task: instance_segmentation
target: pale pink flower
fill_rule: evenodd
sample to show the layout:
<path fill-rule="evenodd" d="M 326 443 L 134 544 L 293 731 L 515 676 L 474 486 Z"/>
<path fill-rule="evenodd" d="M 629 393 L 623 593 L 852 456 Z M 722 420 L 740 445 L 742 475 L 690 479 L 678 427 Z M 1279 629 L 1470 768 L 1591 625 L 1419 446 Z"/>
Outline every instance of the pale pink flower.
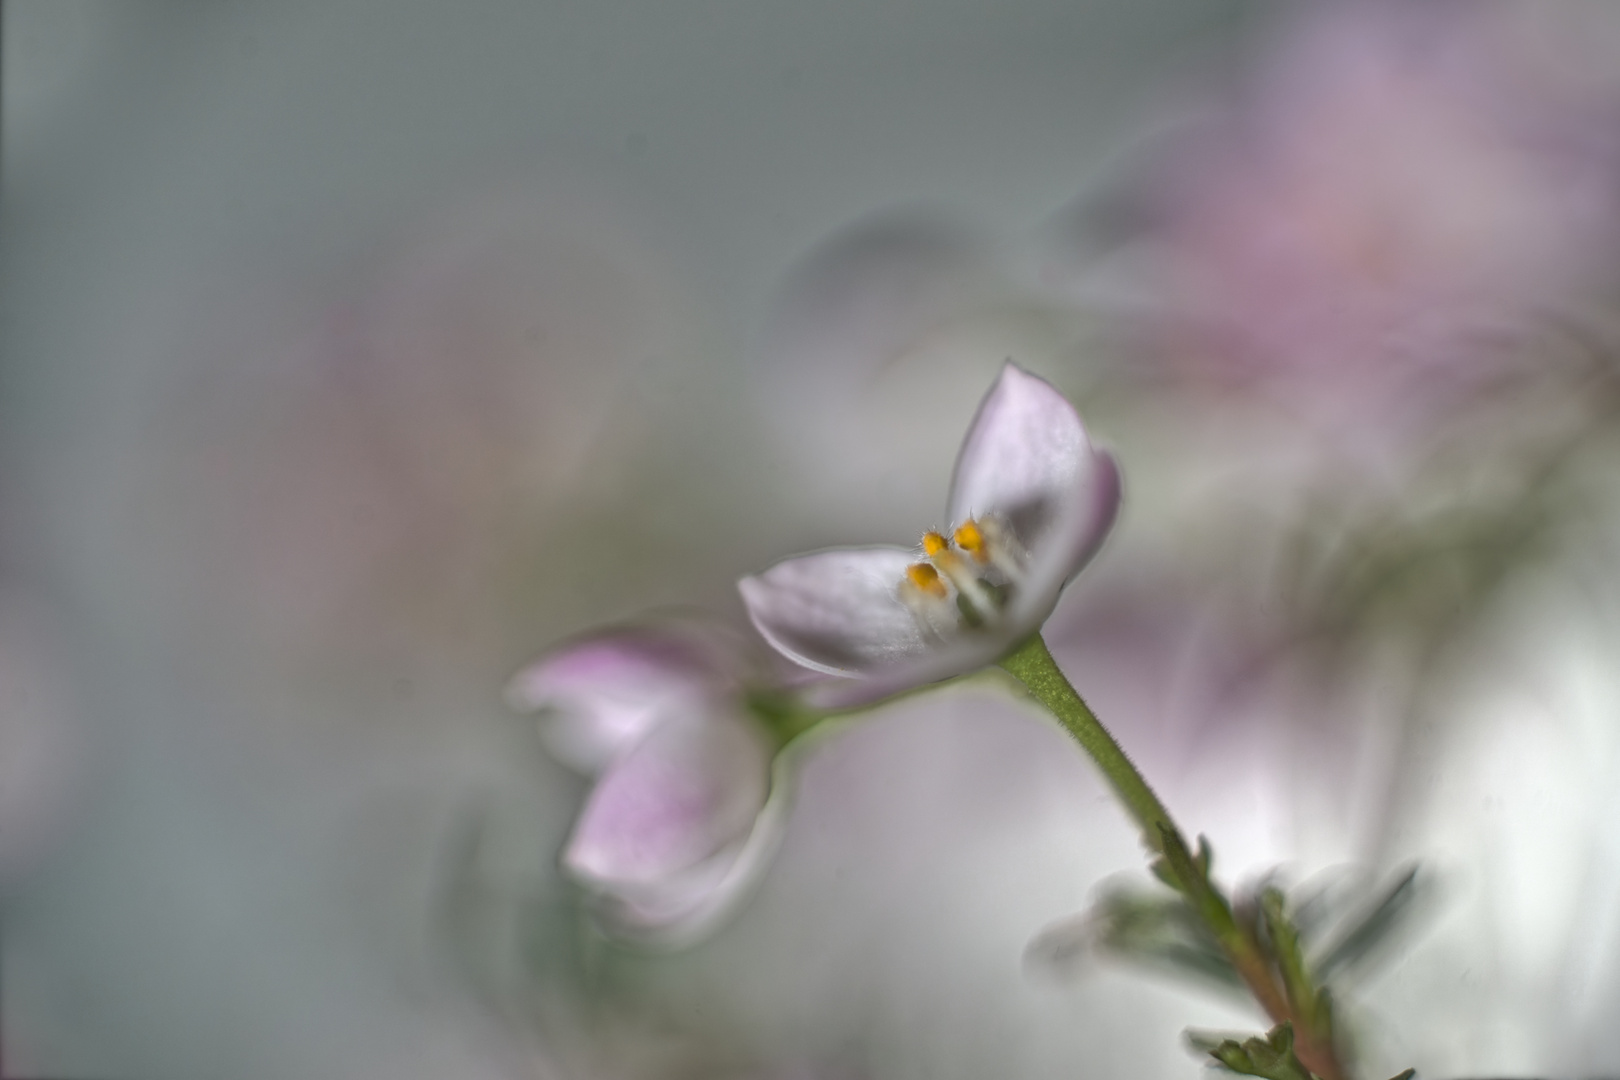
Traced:
<path fill-rule="evenodd" d="M 817 700 L 832 707 L 858 704 L 990 665 L 1039 628 L 1054 608 L 1064 586 L 1094 556 L 1115 519 L 1120 497 L 1118 468 L 1110 455 L 1093 447 L 1075 409 L 1050 384 L 1009 362 L 980 406 L 958 456 L 947 512 L 948 529 L 925 533 L 921 549 L 887 546 L 832 549 L 789 559 L 738 583 L 755 626 L 772 646 L 798 664 L 834 678 L 808 691 Z"/>
<path fill-rule="evenodd" d="M 610 934 L 644 943 L 670 946 L 688 943 L 713 929 L 746 895 L 774 854 L 785 821 L 789 786 L 785 770 L 774 768 L 776 745 L 746 708 L 739 677 L 721 643 L 680 624 L 616 629 L 563 646 L 516 676 L 507 697 L 516 707 L 542 712 L 542 735 L 557 759 L 597 779 L 561 856 L 566 873 L 591 893 L 596 915 Z"/>
<path fill-rule="evenodd" d="M 629 626 L 585 637 L 553 652 L 519 673 L 509 684 L 506 695 L 510 705 L 521 712 L 545 712 L 540 731 L 549 752 L 562 763 L 586 775 L 598 775 L 670 716 L 728 693 L 737 676 L 722 645 L 703 632 L 687 630 L 677 623 L 648 626 Z"/>

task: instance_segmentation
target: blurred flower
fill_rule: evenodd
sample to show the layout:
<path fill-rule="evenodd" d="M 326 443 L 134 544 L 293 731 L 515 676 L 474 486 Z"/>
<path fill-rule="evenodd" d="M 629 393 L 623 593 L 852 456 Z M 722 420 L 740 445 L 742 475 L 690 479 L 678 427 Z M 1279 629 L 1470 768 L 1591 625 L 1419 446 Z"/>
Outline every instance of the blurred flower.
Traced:
<path fill-rule="evenodd" d="M 1620 270 L 1620 66 L 1615 65 L 1617 21 L 1552 6 L 1376 2 L 1318 6 L 1282 39 L 1234 101 L 1166 142 L 1134 186 L 1137 271 L 1145 269 L 1151 325 L 1168 334 L 1170 350 L 1219 382 L 1248 384 L 1349 430 L 1421 428 L 1437 409 L 1467 398 L 1531 357 L 1523 337 L 1539 320 L 1570 314 L 1607 292 Z"/>
<path fill-rule="evenodd" d="M 715 643 L 698 634 L 683 634 L 671 626 L 631 627 L 591 637 L 558 651 L 521 672 L 509 686 L 507 696 L 513 707 L 526 712 L 548 710 L 540 731 L 552 756 L 580 773 L 595 776 L 642 739 L 665 718 L 694 702 L 722 693 L 732 674 Z"/>
<path fill-rule="evenodd" d="M 773 771 L 774 745 L 746 708 L 737 672 L 720 644 L 688 626 L 673 624 L 611 630 L 562 648 L 520 673 L 509 687 L 508 698 L 517 708 L 544 712 L 542 734 L 557 759 L 597 779 L 561 857 L 566 872 L 593 894 L 601 924 L 617 936 L 650 944 L 681 945 L 701 937 L 729 913 L 759 877 L 780 839 L 789 794 L 783 769 Z"/>
<path fill-rule="evenodd" d="M 811 692 L 827 705 L 853 705 L 989 665 L 1038 628 L 1054 608 L 1061 590 L 1097 550 L 1113 523 L 1120 497 L 1118 469 L 1111 455 L 1093 448 L 1075 409 L 1049 384 L 1009 362 L 980 407 L 958 456 L 947 516 L 955 526 L 950 536 L 932 530 L 923 536 L 921 559 L 913 549 L 885 546 L 834 549 L 793 558 L 738 583 L 754 625 L 777 650 L 806 668 L 856 681 L 823 684 Z"/>

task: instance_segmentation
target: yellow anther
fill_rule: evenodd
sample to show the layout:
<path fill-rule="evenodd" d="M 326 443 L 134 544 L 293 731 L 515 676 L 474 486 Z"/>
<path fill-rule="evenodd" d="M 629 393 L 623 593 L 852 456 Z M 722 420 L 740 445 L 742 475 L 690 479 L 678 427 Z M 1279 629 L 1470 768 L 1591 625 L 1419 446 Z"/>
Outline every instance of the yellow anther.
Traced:
<path fill-rule="evenodd" d="M 906 574 L 910 583 L 920 590 L 941 599 L 946 598 L 948 590 L 935 567 L 927 563 L 916 563 L 907 567 Z"/>
<path fill-rule="evenodd" d="M 976 522 L 971 517 L 955 530 L 953 538 L 958 546 L 973 557 L 980 565 L 990 562 L 990 550 L 988 540 Z"/>
<path fill-rule="evenodd" d="M 925 554 L 931 558 L 937 557 L 948 550 L 949 542 L 943 535 L 935 531 L 929 531 L 922 536 L 922 544 Z"/>

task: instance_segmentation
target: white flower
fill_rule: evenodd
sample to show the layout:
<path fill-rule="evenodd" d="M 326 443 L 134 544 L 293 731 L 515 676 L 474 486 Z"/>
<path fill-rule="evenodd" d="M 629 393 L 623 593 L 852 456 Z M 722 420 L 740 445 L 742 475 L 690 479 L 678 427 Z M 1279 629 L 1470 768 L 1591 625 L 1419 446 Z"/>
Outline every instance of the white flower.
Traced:
<path fill-rule="evenodd" d="M 1113 523 L 1120 499 L 1119 473 L 1111 455 L 1092 446 L 1076 411 L 1050 384 L 1009 362 L 980 406 L 959 453 L 947 513 L 949 528 L 925 533 L 920 550 L 888 546 L 832 549 L 789 559 L 738 583 L 755 626 L 772 646 L 800 665 L 836 678 L 812 691 L 819 704 L 838 708 L 869 702 L 903 690 L 975 670 L 997 660 L 1037 630 L 1051 613 L 1064 586 L 1095 554 Z"/>
<path fill-rule="evenodd" d="M 772 769 L 776 746 L 747 712 L 736 671 L 722 645 L 688 627 L 674 624 L 611 630 L 558 649 L 518 675 L 508 689 L 508 700 L 521 709 L 542 712 L 542 734 L 557 759 L 597 778 L 561 857 L 566 873 L 591 893 L 596 916 L 609 933 L 645 944 L 679 946 L 703 936 L 729 913 L 758 879 L 780 839 L 789 799 L 786 769 Z"/>

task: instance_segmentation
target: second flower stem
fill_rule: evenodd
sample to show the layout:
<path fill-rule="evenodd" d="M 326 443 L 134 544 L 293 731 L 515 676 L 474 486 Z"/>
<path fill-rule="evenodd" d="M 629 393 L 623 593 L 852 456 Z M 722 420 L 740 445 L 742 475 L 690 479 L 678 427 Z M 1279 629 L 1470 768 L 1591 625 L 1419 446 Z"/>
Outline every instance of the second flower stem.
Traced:
<path fill-rule="evenodd" d="M 1228 901 L 1209 880 L 1207 865 L 1193 857 L 1178 827 L 1147 781 L 1060 670 L 1039 634 L 1035 634 L 1002 660 L 1000 666 L 1019 681 L 1046 708 L 1093 759 L 1140 830 L 1144 845 L 1162 860 L 1194 912 L 1199 916 L 1262 1008 L 1276 1022 L 1291 1021 L 1295 1030 L 1295 1050 L 1303 1065 L 1324 1080 L 1344 1080 L 1330 1035 L 1325 1039 L 1301 1016 L 1257 942 L 1237 924 Z"/>

